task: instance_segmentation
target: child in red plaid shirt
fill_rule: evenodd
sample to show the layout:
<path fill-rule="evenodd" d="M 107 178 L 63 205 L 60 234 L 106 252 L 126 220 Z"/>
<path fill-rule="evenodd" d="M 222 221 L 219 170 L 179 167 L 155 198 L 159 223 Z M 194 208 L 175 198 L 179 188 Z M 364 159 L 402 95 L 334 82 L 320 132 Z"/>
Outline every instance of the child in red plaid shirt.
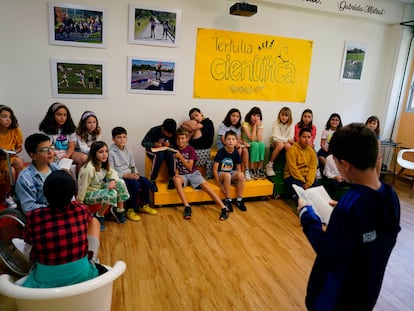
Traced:
<path fill-rule="evenodd" d="M 76 191 L 75 181 L 66 171 L 58 170 L 51 173 L 45 180 L 43 190 L 49 206 L 32 210 L 27 215 L 27 221 L 24 231 L 24 238 L 27 243 L 33 245 L 29 256 L 34 265 L 23 286 L 38 288 L 51 288 L 79 283 L 93 278 L 100 275 L 93 259 L 90 261 L 88 255 L 92 254 L 95 259 L 99 245 L 99 237 L 100 231 L 99 222 L 92 216 L 87 207 L 75 201 L 71 201 Z"/>

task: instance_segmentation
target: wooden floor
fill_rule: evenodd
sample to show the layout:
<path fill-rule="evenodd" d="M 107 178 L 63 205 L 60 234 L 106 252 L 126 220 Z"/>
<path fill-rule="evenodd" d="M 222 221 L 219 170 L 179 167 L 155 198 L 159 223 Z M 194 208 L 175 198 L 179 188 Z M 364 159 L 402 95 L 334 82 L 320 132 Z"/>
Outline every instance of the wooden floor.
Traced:
<path fill-rule="evenodd" d="M 305 310 L 304 301 L 307 280 L 315 255 L 303 234 L 297 217 L 293 209 L 282 200 L 247 201 L 248 212 L 243 213 L 236 209 L 227 221 L 219 221 L 219 210 L 214 204 L 193 206 L 193 217 L 189 222 L 182 219 L 182 207 L 161 207 L 157 216 L 144 215 L 139 223 L 128 222 L 124 225 L 107 222 L 107 229 L 101 236 L 100 258 L 102 263 L 111 265 L 118 259 L 126 261 L 127 270 L 114 284 L 112 310 L 118 311 L 189 310 Z M 376 311 L 397 311 L 413 310 L 414 301 L 414 199 L 410 199 L 408 186 L 397 181 L 396 185 L 402 205 L 401 233 L 390 259 Z M 0 310 L 15 310 L 14 302 L 0 295 Z"/>

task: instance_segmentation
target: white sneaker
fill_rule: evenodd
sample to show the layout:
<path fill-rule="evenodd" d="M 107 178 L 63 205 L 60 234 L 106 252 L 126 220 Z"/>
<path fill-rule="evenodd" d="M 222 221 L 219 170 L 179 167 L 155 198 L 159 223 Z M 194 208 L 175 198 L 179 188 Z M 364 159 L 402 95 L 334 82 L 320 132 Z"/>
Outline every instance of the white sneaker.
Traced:
<path fill-rule="evenodd" d="M 248 181 L 252 180 L 252 177 L 251 177 L 249 169 L 245 169 L 244 176 L 246 181 Z"/>
<path fill-rule="evenodd" d="M 273 176 L 277 175 L 276 174 L 273 169 L 273 163 L 267 163 L 266 166 L 266 175 L 270 177 Z"/>
<path fill-rule="evenodd" d="M 7 198 L 6 196 L 5 203 L 9 209 L 10 208 L 16 209 L 17 207 L 17 205 L 12 196 L 8 196 Z"/>

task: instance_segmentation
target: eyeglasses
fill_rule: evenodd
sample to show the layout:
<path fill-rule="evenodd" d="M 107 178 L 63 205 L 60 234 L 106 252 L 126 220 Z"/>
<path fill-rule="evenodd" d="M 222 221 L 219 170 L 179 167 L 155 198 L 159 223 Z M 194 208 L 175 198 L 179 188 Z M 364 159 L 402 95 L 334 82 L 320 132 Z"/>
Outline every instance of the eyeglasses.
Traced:
<path fill-rule="evenodd" d="M 55 150 L 55 146 L 51 145 L 53 146 L 39 148 L 37 151 L 38 152 L 47 153 L 56 151 Z"/>

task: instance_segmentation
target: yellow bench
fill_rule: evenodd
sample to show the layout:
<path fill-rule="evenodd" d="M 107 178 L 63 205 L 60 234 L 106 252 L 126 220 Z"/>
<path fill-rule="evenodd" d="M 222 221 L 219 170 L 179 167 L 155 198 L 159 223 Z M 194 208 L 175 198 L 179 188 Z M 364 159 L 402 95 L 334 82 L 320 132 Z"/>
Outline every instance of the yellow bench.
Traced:
<path fill-rule="evenodd" d="M 175 189 L 167 189 L 168 179 L 168 175 L 166 163 L 164 162 L 161 166 L 157 180 L 158 192 L 153 194 L 153 203 L 155 206 L 166 205 L 174 205 L 182 203 Z M 244 198 L 255 197 L 261 197 L 268 196 L 273 194 L 273 183 L 266 179 L 264 180 L 245 181 Z M 194 190 L 190 185 L 184 188 L 187 199 L 190 203 L 197 202 L 207 202 L 212 201 L 206 192 L 199 190 Z M 222 200 L 226 198 L 214 180 L 209 179 L 207 181 L 213 190 Z M 152 160 L 145 156 L 145 175 L 148 179 L 150 176 L 152 165 Z M 232 186 L 231 195 L 232 199 L 236 197 L 236 187 Z M 204 172 L 203 168 L 199 169 L 203 174 Z M 212 155 L 216 153 L 213 149 L 212 151 Z"/>

